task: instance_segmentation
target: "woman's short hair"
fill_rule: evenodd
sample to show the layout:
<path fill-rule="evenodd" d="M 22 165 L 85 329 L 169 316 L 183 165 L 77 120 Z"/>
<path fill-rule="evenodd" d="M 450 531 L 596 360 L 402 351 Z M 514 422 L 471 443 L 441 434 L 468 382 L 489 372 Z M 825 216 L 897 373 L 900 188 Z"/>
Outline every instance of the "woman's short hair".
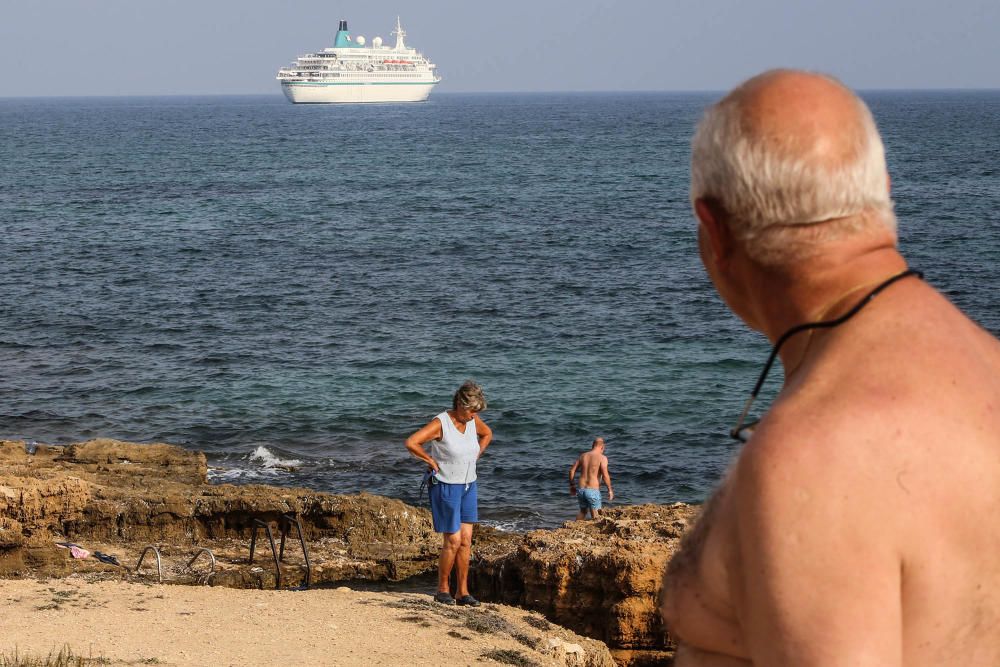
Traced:
<path fill-rule="evenodd" d="M 461 407 L 474 412 L 480 412 L 487 408 L 487 403 L 482 387 L 473 381 L 467 380 L 455 393 L 453 399 L 453 408 L 457 409 Z"/>

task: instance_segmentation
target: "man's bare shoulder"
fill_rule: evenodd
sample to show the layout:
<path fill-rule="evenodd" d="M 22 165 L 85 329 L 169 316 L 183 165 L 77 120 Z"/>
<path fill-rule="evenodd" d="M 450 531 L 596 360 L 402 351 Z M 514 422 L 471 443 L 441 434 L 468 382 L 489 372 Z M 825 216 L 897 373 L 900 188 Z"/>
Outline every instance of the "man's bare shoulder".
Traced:
<path fill-rule="evenodd" d="M 887 500 L 896 499 L 898 488 L 895 481 L 905 456 L 906 429 L 901 426 L 904 412 L 891 398 L 874 398 L 869 403 L 852 403 L 828 399 L 788 401 L 768 415 L 739 456 L 733 469 L 731 482 L 739 504 L 745 495 L 780 503 L 794 497 L 800 500 L 821 498 L 834 505 L 849 502 L 856 506 L 875 504 L 884 507 Z"/>

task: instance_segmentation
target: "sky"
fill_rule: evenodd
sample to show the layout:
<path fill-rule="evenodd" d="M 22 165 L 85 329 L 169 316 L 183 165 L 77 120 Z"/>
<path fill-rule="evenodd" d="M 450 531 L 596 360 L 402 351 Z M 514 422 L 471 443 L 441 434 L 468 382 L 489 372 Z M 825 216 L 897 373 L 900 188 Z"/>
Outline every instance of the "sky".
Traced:
<path fill-rule="evenodd" d="M 408 41 L 436 63 L 443 78 L 438 92 L 581 91 L 720 91 L 771 67 L 796 67 L 827 72 L 860 89 L 1000 88 L 1000 0 L 567 0 L 323 0 L 0 0 L 0 97 L 120 95 L 280 94 L 275 71 L 300 55 L 331 45 L 339 19 L 347 19 L 353 35 L 380 36 L 389 44 L 396 16 L 401 16 Z"/>

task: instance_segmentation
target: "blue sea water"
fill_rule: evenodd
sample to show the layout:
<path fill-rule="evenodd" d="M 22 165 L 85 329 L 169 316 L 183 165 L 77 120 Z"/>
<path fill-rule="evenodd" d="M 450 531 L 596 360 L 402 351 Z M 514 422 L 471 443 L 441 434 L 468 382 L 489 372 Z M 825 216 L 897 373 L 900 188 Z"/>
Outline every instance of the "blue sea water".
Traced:
<path fill-rule="evenodd" d="M 718 301 L 698 262 L 687 195 L 689 140 L 700 111 L 716 94 L 439 95 L 422 105 L 294 106 L 280 97 L 0 99 L 0 437 L 64 443 L 95 437 L 178 444 L 207 452 L 215 481 L 298 485 L 338 493 L 367 491 L 415 502 L 421 467 L 404 452 L 403 439 L 450 404 L 451 393 L 468 377 L 485 385 L 495 441 L 480 464 L 482 516 L 495 524 L 515 528 L 553 525 L 576 514 L 565 483 L 568 467 L 597 434 L 606 437 L 618 502 L 700 501 L 711 489 L 736 451 L 726 436 L 770 348 L 762 336 L 746 330 Z M 879 92 L 865 94 L 885 136 L 904 252 L 928 279 L 990 331 L 1000 333 L 997 308 L 1000 204 L 1000 92 Z"/>

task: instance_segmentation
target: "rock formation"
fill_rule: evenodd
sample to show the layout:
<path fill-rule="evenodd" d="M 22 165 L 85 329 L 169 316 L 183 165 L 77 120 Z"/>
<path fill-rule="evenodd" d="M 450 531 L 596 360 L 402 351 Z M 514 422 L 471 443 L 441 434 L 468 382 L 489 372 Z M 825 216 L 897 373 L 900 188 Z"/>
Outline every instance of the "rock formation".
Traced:
<path fill-rule="evenodd" d="M 532 531 L 517 541 L 498 542 L 478 549 L 471 585 L 483 599 L 519 606 L 540 612 L 552 621 L 587 636 L 602 640 L 616 650 L 615 657 L 621 664 L 661 664 L 669 657 L 672 647 L 657 610 L 661 578 L 666 564 L 679 545 L 681 535 L 697 514 L 698 507 L 678 503 L 670 506 L 650 505 L 630 506 L 606 510 L 598 521 L 569 521 L 560 529 Z"/>
<path fill-rule="evenodd" d="M 157 580 L 154 555 L 147 554 L 140 575 L 133 571 L 146 545 L 156 545 L 162 557 L 163 580 L 249 588 L 274 588 L 278 582 L 268 540 L 262 530 L 258 536 L 254 561 L 249 563 L 249 541 L 257 519 L 277 529 L 282 515 L 292 511 L 299 518 L 309 550 L 312 584 L 358 580 L 397 581 L 435 569 L 440 541 L 432 529 L 429 511 L 386 498 L 367 494 L 341 495 L 259 485 L 209 485 L 205 455 L 164 444 L 145 445 L 102 439 L 62 447 L 40 445 L 30 454 L 21 441 L 0 441 L 0 577 L 58 577 L 76 573 L 91 576 Z M 663 664 L 672 648 L 656 609 L 662 571 L 698 508 L 677 503 L 670 506 L 646 505 L 607 509 L 599 521 L 568 522 L 562 528 L 513 535 L 477 526 L 471 585 L 481 599 L 519 606 L 542 613 L 552 622 L 610 645 L 620 665 Z M 280 569 L 282 588 L 302 584 L 307 570 L 294 530 L 289 535 Z M 590 649 L 582 657 L 576 642 L 563 640 L 540 648 L 564 664 L 603 664 Z M 117 557 L 126 568 L 88 558 L 77 561 L 56 542 L 70 542 Z M 218 565 L 210 575 L 208 556 L 188 565 L 202 548 L 210 549 Z"/>
<path fill-rule="evenodd" d="M 340 495 L 258 485 L 208 485 L 205 455 L 164 444 L 143 445 L 102 439 L 62 447 L 39 445 L 33 455 L 26 452 L 23 441 L 0 441 L 0 576 L 61 576 L 71 572 L 114 571 L 114 567 L 90 559 L 75 561 L 54 543 L 64 540 L 117 556 L 123 564 L 134 566 L 146 544 L 160 547 L 167 577 L 197 576 L 185 564 L 202 547 L 211 548 L 220 566 L 209 583 L 239 587 L 274 587 L 274 561 L 264 531 L 259 533 L 253 565 L 248 563 L 249 541 L 256 518 L 270 524 L 276 532 L 282 513 L 295 512 L 300 519 L 311 559 L 313 583 L 358 579 L 399 580 L 435 568 L 440 539 L 433 533 L 429 512 L 388 498 L 366 494 Z M 283 586 L 301 583 L 305 574 L 304 562 L 294 529 L 288 537 L 281 573 Z M 480 538 L 487 543 L 493 533 L 484 529 Z M 204 571 L 207 561 L 194 567 Z"/>

